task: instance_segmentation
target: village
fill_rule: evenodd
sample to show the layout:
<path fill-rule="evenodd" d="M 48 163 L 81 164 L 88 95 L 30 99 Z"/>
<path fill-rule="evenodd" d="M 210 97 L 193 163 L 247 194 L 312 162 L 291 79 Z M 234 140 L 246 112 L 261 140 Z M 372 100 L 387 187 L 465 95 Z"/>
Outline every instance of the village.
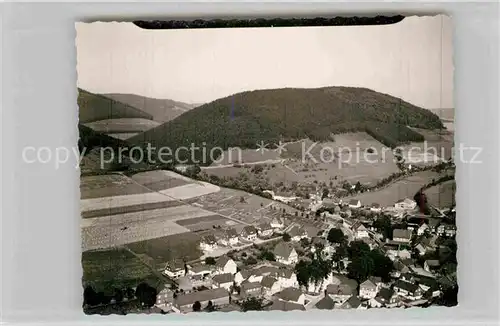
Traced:
<path fill-rule="evenodd" d="M 204 255 L 196 262 L 173 261 L 166 264 L 163 274 L 171 280 L 157 295 L 154 308 L 163 313 L 184 313 L 200 311 L 219 311 L 341 309 L 404 308 L 415 306 L 428 306 L 436 303 L 445 304 L 447 300 L 453 300 L 453 291 L 457 290 L 456 275 L 455 209 L 451 206 L 448 211 L 432 210 L 431 214 L 425 214 L 414 199 L 403 198 L 388 208 L 375 203 L 365 204 L 355 198 L 345 202 L 318 193 L 310 195 L 311 203 L 302 214 L 289 214 L 285 212 L 272 218 L 271 222 L 258 225 L 247 225 L 239 231 L 233 228 L 215 228 L 199 242 Z"/>

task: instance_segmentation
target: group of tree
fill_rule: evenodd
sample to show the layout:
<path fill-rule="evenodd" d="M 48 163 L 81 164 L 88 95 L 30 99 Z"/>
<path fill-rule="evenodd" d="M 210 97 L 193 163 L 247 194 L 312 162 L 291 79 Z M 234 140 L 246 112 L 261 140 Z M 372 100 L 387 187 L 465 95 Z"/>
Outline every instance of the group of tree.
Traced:
<path fill-rule="evenodd" d="M 318 251 L 311 261 L 301 260 L 295 265 L 295 272 L 297 276 L 297 280 L 300 286 L 307 287 L 310 283 L 317 284 L 326 278 L 332 271 L 332 261 L 324 259 Z"/>
<path fill-rule="evenodd" d="M 327 240 L 332 244 L 341 244 L 346 242 L 347 241 L 347 237 L 346 237 L 341 229 L 335 228 L 331 228 L 333 229 L 330 229 L 327 236 Z"/>
<path fill-rule="evenodd" d="M 259 311 L 263 310 L 264 306 L 263 305 L 263 299 L 261 298 L 253 297 L 249 297 L 240 303 L 241 308 L 243 312 L 250 311 Z"/>
<path fill-rule="evenodd" d="M 203 311 L 206 312 L 212 312 L 216 310 L 216 306 L 214 305 L 212 301 L 208 301 L 207 305 L 203 308 Z M 201 301 L 195 301 L 192 306 L 193 312 L 198 312 L 202 311 L 202 306 L 200 302 Z"/>
<path fill-rule="evenodd" d="M 216 261 L 214 257 L 209 257 L 211 256 L 205 258 L 205 264 L 210 265 L 215 265 L 216 263 Z"/>
<path fill-rule="evenodd" d="M 361 241 L 354 241 L 350 243 L 347 252 L 351 261 L 347 268 L 348 270 L 349 277 L 355 279 L 360 283 L 367 279 L 370 276 L 375 276 L 380 277 L 385 281 L 390 280 L 390 274 L 393 269 L 393 262 L 387 257 L 380 250 L 376 249 L 371 250 L 367 244 Z"/>

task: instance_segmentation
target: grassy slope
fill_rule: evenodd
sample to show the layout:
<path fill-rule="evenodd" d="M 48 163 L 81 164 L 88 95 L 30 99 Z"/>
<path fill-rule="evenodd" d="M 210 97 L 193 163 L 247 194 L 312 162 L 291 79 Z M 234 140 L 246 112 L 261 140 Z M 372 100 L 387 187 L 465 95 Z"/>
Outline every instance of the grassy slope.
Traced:
<path fill-rule="evenodd" d="M 201 106 L 187 112 L 173 120 L 129 139 L 133 143 L 149 142 L 158 147 L 167 146 L 174 150 L 180 146 L 190 147 L 191 142 L 201 147 L 204 141 L 208 149 L 218 146 L 225 148 L 232 146 L 238 146 L 244 148 L 255 148 L 258 141 L 275 142 L 280 139 L 288 140 L 308 137 L 314 140 L 326 140 L 334 133 L 363 130 L 389 146 L 411 141 L 423 141 L 423 137 L 405 126 L 435 129 L 443 127 L 439 117 L 427 110 L 418 107 L 394 97 L 363 88 L 339 87 L 326 87 L 315 89 L 285 89 L 263 90 L 239 93 Z"/>
<path fill-rule="evenodd" d="M 105 97 L 101 95 L 91 93 L 81 89 L 79 89 L 78 103 L 79 109 L 79 123 L 87 123 L 101 120 L 119 118 L 141 118 L 149 120 L 153 120 L 152 115 L 144 112 L 134 107 Z"/>
<path fill-rule="evenodd" d="M 106 97 L 127 104 L 151 115 L 155 121 L 162 123 L 169 121 L 190 110 L 196 106 L 194 105 L 175 101 L 168 99 L 158 99 L 150 98 L 133 94 L 102 94 Z"/>

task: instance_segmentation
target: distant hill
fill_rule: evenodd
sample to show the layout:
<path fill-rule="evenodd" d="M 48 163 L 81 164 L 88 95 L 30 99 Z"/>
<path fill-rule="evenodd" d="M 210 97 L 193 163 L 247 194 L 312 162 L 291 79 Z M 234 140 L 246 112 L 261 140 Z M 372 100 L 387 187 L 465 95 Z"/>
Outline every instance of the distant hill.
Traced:
<path fill-rule="evenodd" d="M 149 120 L 153 120 L 153 116 L 127 104 L 108 98 L 98 94 L 91 93 L 82 89 L 78 89 L 79 93 L 77 102 L 79 107 L 79 123 L 88 123 L 106 119 L 129 118 L 140 118 Z"/>
<path fill-rule="evenodd" d="M 160 99 L 150 98 L 133 94 L 103 94 L 105 97 L 127 104 L 151 115 L 154 121 L 161 123 L 169 121 L 194 108 L 198 104 L 189 104 L 168 99 Z"/>
<path fill-rule="evenodd" d="M 393 147 L 399 144 L 412 141 L 423 141 L 424 137 L 406 126 L 430 129 L 442 129 L 443 125 L 438 116 L 427 110 L 415 106 L 398 98 L 363 88 L 343 87 L 325 87 L 313 89 L 299 89 L 293 88 L 261 90 L 240 93 L 208 103 L 190 110 L 177 118 L 129 139 L 130 143 L 141 144 L 148 142 L 157 147 L 165 146 L 173 150 L 182 146 L 189 146 L 193 143 L 197 146 L 205 145 L 208 150 L 215 147 L 227 148 L 233 146 L 244 148 L 256 148 L 256 144 L 262 142 L 273 142 L 299 139 L 307 137 L 313 140 L 328 140 L 332 134 L 353 131 L 366 131 L 374 137 L 389 146 Z M 184 151 L 187 156 L 178 158 L 191 161 L 190 152 Z M 194 157 L 198 161 L 201 157 Z"/>

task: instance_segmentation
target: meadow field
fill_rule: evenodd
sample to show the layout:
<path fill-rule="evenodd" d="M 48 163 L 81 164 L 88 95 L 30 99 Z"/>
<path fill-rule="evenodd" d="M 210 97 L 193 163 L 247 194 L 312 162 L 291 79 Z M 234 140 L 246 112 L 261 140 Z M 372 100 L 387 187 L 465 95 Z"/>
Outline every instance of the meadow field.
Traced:
<path fill-rule="evenodd" d="M 425 191 L 429 203 L 434 206 L 440 208 L 447 208 L 451 207 L 454 202 L 455 204 L 456 184 L 455 180 L 450 180 L 437 185 L 430 188 Z"/>

